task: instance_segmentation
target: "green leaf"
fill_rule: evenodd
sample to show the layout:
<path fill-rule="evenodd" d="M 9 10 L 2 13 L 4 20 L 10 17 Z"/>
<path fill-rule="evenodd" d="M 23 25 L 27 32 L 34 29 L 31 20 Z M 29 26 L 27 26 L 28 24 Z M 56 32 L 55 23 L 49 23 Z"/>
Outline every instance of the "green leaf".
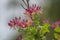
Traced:
<path fill-rule="evenodd" d="M 56 33 L 54 33 L 54 36 L 57 40 L 60 35 Z"/>
<path fill-rule="evenodd" d="M 24 40 L 35 40 L 33 36 L 31 35 L 32 36 L 28 35 L 25 37 L 24 36 Z"/>
<path fill-rule="evenodd" d="M 57 27 L 53 30 L 56 32 L 60 32 L 60 27 Z"/>
<path fill-rule="evenodd" d="M 50 32 L 48 29 L 48 28 L 43 27 L 45 28 L 42 27 L 40 31 L 40 35 L 43 36 L 45 35 L 43 34 L 47 34 L 45 33 Z"/>
<path fill-rule="evenodd" d="M 43 24 L 42 28 L 41 26 L 40 35 L 43 36 L 45 36 L 43 35 L 47 33 L 50 32 L 49 29 L 50 24 Z"/>
<path fill-rule="evenodd" d="M 34 35 L 37 33 L 37 29 L 35 27 L 31 27 L 30 30 L 30 32 Z"/>
<path fill-rule="evenodd" d="M 44 36 L 43 35 L 42 40 L 46 40 L 46 36 Z"/>
<path fill-rule="evenodd" d="M 49 31 L 50 24 L 43 24 L 43 26 L 42 26 L 40 31 L 40 35 L 43 36 L 47 33 L 51 31 Z"/>
<path fill-rule="evenodd" d="M 46 28 L 50 27 L 50 24 L 44 24 L 42 25 Z"/>

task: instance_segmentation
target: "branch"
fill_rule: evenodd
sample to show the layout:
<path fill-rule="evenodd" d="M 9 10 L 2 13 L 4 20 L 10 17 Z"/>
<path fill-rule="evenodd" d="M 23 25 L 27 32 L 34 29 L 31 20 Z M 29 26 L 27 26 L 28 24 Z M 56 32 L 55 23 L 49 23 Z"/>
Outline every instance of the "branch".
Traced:
<path fill-rule="evenodd" d="M 29 9 L 29 0 L 25 0 L 27 1 L 27 6 Z"/>
<path fill-rule="evenodd" d="M 22 0 L 25 5 L 27 6 L 26 2 L 23 0 Z"/>
<path fill-rule="evenodd" d="M 25 9 L 21 3 L 20 5 Z"/>

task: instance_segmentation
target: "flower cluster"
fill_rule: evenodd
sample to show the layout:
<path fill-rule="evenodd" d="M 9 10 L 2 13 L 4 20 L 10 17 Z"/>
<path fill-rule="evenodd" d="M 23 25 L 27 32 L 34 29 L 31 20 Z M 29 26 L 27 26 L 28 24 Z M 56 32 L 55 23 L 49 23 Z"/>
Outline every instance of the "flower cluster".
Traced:
<path fill-rule="evenodd" d="M 33 5 L 25 10 L 25 14 L 26 16 L 29 16 L 29 19 L 23 19 L 23 20 L 21 20 L 21 17 L 18 18 L 16 17 L 7 24 L 11 27 L 14 27 L 14 28 L 21 28 L 23 29 L 25 28 L 28 29 L 29 29 L 24 31 L 25 34 L 27 34 L 27 32 L 25 33 L 25 31 L 28 31 L 29 32 L 31 31 L 33 34 L 36 34 L 34 32 L 32 32 L 32 30 L 34 31 L 34 30 L 37 31 L 39 29 L 36 27 L 37 29 L 35 30 L 34 26 L 35 24 L 37 24 L 37 22 L 35 22 L 37 20 L 33 21 L 33 19 L 32 19 L 33 15 L 36 15 L 38 13 L 37 17 L 39 15 L 40 16 L 39 14 L 41 10 L 40 10 L 40 7 L 39 6 Z M 21 39 L 20 36 L 16 40 L 20 40 Z M 32 29 L 30 28 L 31 25 Z M 36 17 L 34 16 L 35 18 L 36 19 Z M 30 31 L 28 31 L 28 30 L 30 30 Z M 20 29 L 17 29 L 20 30 Z M 34 23 L 35 22 L 35 24 Z M 38 18 L 38 17 L 37 18 Z M 38 19 L 39 20 L 39 19 Z M 38 21 L 39 22 L 39 21 Z M 34 24 L 34 25 L 33 25 Z M 33 26 L 33 27 L 32 26 Z M 28 28 L 29 27 L 29 28 Z M 33 28 L 34 28 L 34 29 Z M 23 31 L 23 30 L 22 30 Z"/>
<path fill-rule="evenodd" d="M 33 22 L 32 17 L 31 16 L 37 12 L 40 12 L 40 7 L 35 5 L 31 5 L 33 6 L 28 8 L 25 10 L 25 16 L 27 14 L 29 17 L 30 15 L 29 20 L 25 20 L 24 18 L 21 22 L 21 17 L 17 18 L 16 16 L 15 19 L 14 19 L 8 23 L 9 26 L 14 27 L 23 27 L 24 28 L 30 26 Z"/>
<path fill-rule="evenodd" d="M 21 20 L 20 16 L 19 18 L 14 17 L 16 18 L 12 20 L 7 24 L 12 27 L 15 26 L 19 25 L 20 23 L 20 18 Z"/>
<path fill-rule="evenodd" d="M 18 18 L 14 17 L 16 18 L 14 19 L 7 24 L 11 27 L 20 27 L 24 28 L 30 26 L 32 24 L 32 20 L 31 19 L 27 20 L 23 19 L 22 22 L 20 17 Z"/>
<path fill-rule="evenodd" d="M 36 3 L 35 5 L 33 4 L 32 6 L 26 9 L 25 14 L 29 16 L 35 14 L 36 12 L 40 12 L 41 11 L 39 6 L 36 6 Z"/>

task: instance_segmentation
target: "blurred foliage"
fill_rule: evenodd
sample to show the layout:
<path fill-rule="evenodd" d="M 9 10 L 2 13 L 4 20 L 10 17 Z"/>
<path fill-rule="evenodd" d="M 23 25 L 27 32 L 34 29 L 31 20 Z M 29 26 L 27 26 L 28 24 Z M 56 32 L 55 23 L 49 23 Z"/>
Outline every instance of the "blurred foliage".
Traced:
<path fill-rule="evenodd" d="M 60 27 L 56 27 L 54 30 L 56 31 L 54 32 L 59 32 L 60 34 Z"/>
<path fill-rule="evenodd" d="M 51 1 L 51 5 L 49 7 L 47 11 L 47 15 L 49 19 L 50 17 L 50 20 L 55 21 L 56 21 L 60 20 L 60 0 L 49 0 Z"/>

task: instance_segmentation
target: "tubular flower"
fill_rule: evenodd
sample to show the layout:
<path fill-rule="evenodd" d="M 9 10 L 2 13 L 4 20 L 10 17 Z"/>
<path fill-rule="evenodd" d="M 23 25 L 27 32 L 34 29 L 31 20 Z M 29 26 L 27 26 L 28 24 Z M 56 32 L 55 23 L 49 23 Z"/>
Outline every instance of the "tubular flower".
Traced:
<path fill-rule="evenodd" d="M 22 23 L 22 27 L 24 28 L 29 26 L 32 25 L 33 22 L 32 19 L 28 19 L 30 20 L 24 20 L 20 23 Z"/>
<path fill-rule="evenodd" d="M 40 7 L 38 6 L 35 5 L 37 4 L 33 5 L 30 7 L 26 9 L 25 14 L 29 16 L 35 14 L 35 13 L 40 11 Z"/>
<path fill-rule="evenodd" d="M 14 17 L 16 18 L 14 19 L 7 24 L 11 27 L 13 27 L 14 25 L 14 27 L 18 25 L 20 22 L 20 17 L 18 18 Z"/>
<path fill-rule="evenodd" d="M 16 18 L 14 19 L 7 24 L 11 27 L 15 27 L 19 28 L 22 27 L 20 28 L 25 28 L 31 25 L 32 23 L 32 19 L 27 20 L 23 19 L 21 22 L 21 18 L 18 18 L 14 17 Z"/>
<path fill-rule="evenodd" d="M 26 25 L 27 21 L 28 20 L 24 20 L 23 18 L 23 20 L 20 25 L 20 26 L 24 28 L 27 27 L 27 23 Z"/>
<path fill-rule="evenodd" d="M 60 25 L 60 21 L 58 21 L 56 22 L 51 25 L 52 28 L 59 27 Z"/>

